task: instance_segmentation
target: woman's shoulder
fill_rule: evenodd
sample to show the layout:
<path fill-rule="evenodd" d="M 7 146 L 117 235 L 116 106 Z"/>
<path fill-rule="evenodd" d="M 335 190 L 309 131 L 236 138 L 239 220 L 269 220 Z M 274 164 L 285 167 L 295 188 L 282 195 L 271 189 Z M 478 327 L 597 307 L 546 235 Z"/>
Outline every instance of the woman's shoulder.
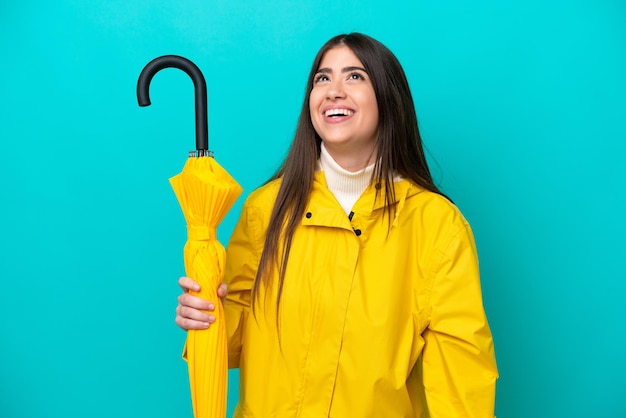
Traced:
<path fill-rule="evenodd" d="M 423 188 L 412 184 L 412 190 L 406 204 L 413 208 L 414 215 L 418 215 L 426 224 L 447 224 L 454 228 L 461 228 L 468 227 L 469 223 L 455 203 L 446 196 Z"/>
<path fill-rule="evenodd" d="M 270 181 L 262 185 L 250 193 L 243 205 L 247 208 L 252 208 L 265 211 L 271 211 L 272 209 L 281 184 L 281 178 Z"/>

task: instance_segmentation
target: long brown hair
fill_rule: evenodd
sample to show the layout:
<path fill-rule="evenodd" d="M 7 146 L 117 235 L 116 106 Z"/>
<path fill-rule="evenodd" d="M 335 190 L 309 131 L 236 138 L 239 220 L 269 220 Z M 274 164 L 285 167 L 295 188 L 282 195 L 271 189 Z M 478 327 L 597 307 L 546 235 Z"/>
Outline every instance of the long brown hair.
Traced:
<path fill-rule="evenodd" d="M 371 80 L 378 104 L 379 116 L 376 149 L 377 160 L 372 174 L 371 183 L 382 185 L 387 215 L 391 221 L 395 208 L 395 191 L 393 185 L 393 176 L 397 174 L 428 190 L 442 194 L 434 184 L 426 161 L 418 128 L 414 104 L 405 74 L 399 62 L 392 52 L 377 40 L 359 32 L 332 37 L 317 53 L 309 74 L 304 98 L 294 138 L 287 156 L 280 168 L 268 182 L 281 178 L 280 185 L 268 226 L 264 247 L 252 292 L 253 305 L 258 296 L 261 283 L 269 290 L 275 268 L 278 272 L 277 312 L 279 312 L 280 302 L 288 259 L 295 231 L 301 221 L 313 186 L 313 180 L 322 140 L 315 130 L 310 117 L 309 102 L 314 77 L 326 52 L 336 46 L 345 45 L 359 58 Z"/>

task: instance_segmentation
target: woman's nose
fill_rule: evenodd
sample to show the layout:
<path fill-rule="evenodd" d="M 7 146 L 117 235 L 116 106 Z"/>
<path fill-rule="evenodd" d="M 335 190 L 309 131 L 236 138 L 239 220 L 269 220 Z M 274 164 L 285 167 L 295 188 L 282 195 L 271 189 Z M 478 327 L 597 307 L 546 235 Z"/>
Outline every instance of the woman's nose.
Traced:
<path fill-rule="evenodd" d="M 338 99 L 345 98 L 345 92 L 344 87 L 341 81 L 342 80 L 333 80 L 328 86 L 327 95 L 328 99 L 334 100 Z"/>

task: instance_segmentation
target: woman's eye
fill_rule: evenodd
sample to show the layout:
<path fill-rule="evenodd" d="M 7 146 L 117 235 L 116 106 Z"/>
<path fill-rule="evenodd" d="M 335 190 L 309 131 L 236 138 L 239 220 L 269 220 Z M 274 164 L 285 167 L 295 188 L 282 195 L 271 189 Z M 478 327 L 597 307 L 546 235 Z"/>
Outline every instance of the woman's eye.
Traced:
<path fill-rule="evenodd" d="M 328 81 L 329 79 L 325 74 L 321 74 L 317 76 L 316 76 L 314 80 L 315 83 L 324 82 L 324 81 Z"/>
<path fill-rule="evenodd" d="M 349 77 L 350 80 L 364 80 L 364 77 L 360 74 L 355 72 L 350 74 Z"/>

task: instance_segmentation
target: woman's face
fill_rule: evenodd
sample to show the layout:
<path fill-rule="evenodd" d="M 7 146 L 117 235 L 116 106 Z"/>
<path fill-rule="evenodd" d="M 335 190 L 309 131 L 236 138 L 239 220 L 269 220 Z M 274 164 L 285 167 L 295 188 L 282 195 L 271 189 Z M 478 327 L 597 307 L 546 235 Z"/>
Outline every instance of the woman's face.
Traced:
<path fill-rule="evenodd" d="M 378 124 L 378 107 L 372 83 L 361 62 L 349 47 L 341 45 L 328 50 L 324 55 L 314 79 L 309 102 L 311 120 L 316 131 L 323 141 L 326 148 L 333 157 L 336 152 L 345 155 L 349 153 L 365 157 L 367 163 L 374 155 Z"/>

